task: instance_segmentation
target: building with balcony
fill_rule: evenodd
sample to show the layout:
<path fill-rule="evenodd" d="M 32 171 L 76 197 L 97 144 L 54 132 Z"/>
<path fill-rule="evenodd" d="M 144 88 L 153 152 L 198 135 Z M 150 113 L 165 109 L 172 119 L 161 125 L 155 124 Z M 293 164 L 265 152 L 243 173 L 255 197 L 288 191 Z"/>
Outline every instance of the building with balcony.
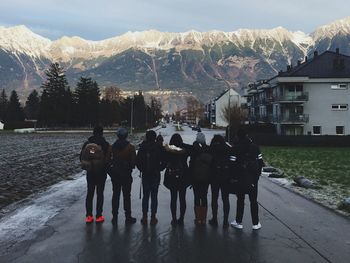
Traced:
<path fill-rule="evenodd" d="M 207 118 L 211 125 L 215 125 L 219 127 L 226 127 L 228 124 L 225 119 L 224 116 L 224 111 L 225 107 L 236 105 L 241 106 L 241 104 L 246 102 L 246 99 L 241 97 L 241 95 L 233 89 L 231 88 L 224 91 L 218 96 L 214 99 L 210 100 L 208 104 L 206 104 L 206 112 Z"/>
<path fill-rule="evenodd" d="M 286 72 L 281 71 L 275 76 L 268 80 L 264 80 L 249 84 L 247 88 L 247 103 L 249 110 L 249 121 L 252 123 L 271 123 L 275 125 L 278 134 L 283 135 L 350 135 L 350 112 L 348 109 L 350 101 L 350 57 L 339 53 L 339 48 L 335 52 L 327 51 L 319 55 L 316 50 L 312 59 L 305 58 L 303 63 L 299 62 L 295 67 L 289 65 Z"/>

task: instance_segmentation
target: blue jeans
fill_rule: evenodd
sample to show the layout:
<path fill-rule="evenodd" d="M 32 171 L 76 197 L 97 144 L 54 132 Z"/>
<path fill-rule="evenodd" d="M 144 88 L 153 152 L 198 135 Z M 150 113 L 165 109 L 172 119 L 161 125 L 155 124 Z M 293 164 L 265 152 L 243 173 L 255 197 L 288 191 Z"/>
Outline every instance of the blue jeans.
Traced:
<path fill-rule="evenodd" d="M 159 181 L 157 180 L 150 180 L 144 179 L 142 180 L 143 190 L 142 208 L 142 212 L 145 214 L 149 213 L 148 212 L 149 206 L 149 199 L 151 196 L 151 212 L 153 216 L 157 213 L 158 201 L 158 195 Z"/>

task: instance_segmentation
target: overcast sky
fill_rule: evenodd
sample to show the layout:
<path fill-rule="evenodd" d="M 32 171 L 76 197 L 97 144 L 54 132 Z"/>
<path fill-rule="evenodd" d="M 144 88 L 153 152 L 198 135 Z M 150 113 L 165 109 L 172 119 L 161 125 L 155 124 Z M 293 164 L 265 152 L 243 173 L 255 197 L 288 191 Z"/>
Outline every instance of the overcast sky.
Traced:
<path fill-rule="evenodd" d="M 233 31 L 242 28 L 272 28 L 281 26 L 293 31 L 299 30 L 309 33 L 319 26 L 329 23 L 335 20 L 350 16 L 350 0 L 335 0 L 331 1 L 319 0 L 238 0 L 0 0 L 0 25 L 4 26 L 25 25 L 35 32 L 51 39 L 56 39 L 64 35 L 70 36 L 77 35 L 87 39 L 98 40 L 122 34 L 128 31 L 139 31 L 151 29 L 156 29 L 161 31 L 182 32 L 192 29 L 200 31 L 216 30 Z"/>

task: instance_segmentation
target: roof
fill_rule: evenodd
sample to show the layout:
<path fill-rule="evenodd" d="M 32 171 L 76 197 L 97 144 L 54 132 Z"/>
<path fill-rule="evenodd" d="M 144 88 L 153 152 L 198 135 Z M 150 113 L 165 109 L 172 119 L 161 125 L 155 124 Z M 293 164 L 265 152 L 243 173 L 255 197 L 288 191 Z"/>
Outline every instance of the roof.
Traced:
<path fill-rule="evenodd" d="M 338 52 L 327 51 L 319 55 L 315 52 L 314 57 L 297 66 L 290 69 L 285 72 L 280 72 L 276 77 L 298 77 L 321 78 L 350 78 L 350 56 L 343 55 Z"/>
<path fill-rule="evenodd" d="M 223 92 L 214 99 L 214 101 L 217 101 L 218 100 L 230 90 L 232 90 L 238 94 L 233 88 L 230 88 L 223 91 Z"/>

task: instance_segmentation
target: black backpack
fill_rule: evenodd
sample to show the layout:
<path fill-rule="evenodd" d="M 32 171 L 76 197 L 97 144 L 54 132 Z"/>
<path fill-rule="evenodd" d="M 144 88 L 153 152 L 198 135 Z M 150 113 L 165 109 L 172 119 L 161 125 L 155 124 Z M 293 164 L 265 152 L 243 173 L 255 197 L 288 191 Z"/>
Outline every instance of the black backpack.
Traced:
<path fill-rule="evenodd" d="M 252 144 L 251 144 L 246 148 L 241 148 L 237 155 L 237 162 L 240 172 L 244 174 L 248 174 L 252 176 L 255 176 L 259 174 L 259 165 L 257 157 L 257 153 L 256 150 Z"/>
<path fill-rule="evenodd" d="M 210 153 L 206 152 L 201 149 L 201 150 L 195 158 L 194 165 L 194 169 L 193 174 L 194 172 L 194 178 L 196 182 L 208 182 L 210 178 L 211 170 L 211 166 L 213 157 Z"/>
<path fill-rule="evenodd" d="M 142 150 L 141 148 L 139 154 L 138 158 L 137 165 L 140 170 L 145 177 L 149 176 L 156 175 L 160 172 L 161 168 L 161 163 L 160 156 L 161 152 L 160 151 L 160 146 L 159 148 L 157 144 L 150 146 L 145 146 Z"/>

